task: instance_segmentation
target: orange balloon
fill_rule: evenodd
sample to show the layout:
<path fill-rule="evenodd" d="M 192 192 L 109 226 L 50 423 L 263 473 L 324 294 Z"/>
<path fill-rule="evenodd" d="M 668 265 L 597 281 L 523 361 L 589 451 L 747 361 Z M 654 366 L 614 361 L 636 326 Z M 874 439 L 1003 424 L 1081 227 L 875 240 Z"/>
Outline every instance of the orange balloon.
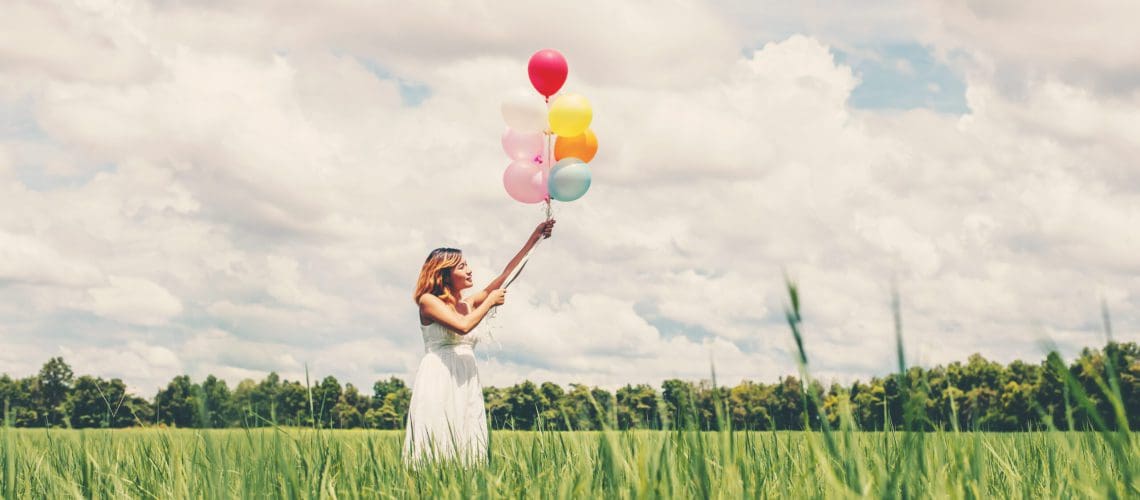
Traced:
<path fill-rule="evenodd" d="M 584 133 L 580 135 L 571 137 L 558 136 L 555 142 L 554 151 L 555 161 L 570 157 L 577 158 L 585 162 L 590 162 L 596 154 L 598 146 L 596 136 L 590 129 L 586 129 Z"/>

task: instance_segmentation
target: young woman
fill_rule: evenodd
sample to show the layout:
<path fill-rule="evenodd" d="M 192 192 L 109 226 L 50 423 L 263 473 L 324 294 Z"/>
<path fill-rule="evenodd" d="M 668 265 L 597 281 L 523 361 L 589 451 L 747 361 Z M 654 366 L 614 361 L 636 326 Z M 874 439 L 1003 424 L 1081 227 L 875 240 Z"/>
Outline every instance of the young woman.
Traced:
<path fill-rule="evenodd" d="M 482 290 L 467 298 L 463 298 L 463 291 L 472 287 L 472 273 L 460 250 L 451 248 L 437 248 L 430 253 L 421 270 L 413 297 L 419 307 L 420 324 L 425 347 L 425 354 L 418 368 L 413 387 L 407 422 L 404 450 L 404 461 L 414 465 L 429 460 L 456 460 L 468 465 L 483 463 L 487 459 L 488 433 L 482 389 L 478 376 L 473 349 L 479 339 L 476 328 L 491 309 L 505 302 L 505 281 L 539 240 L 551 236 L 554 220 L 549 220 L 538 225 L 523 246 L 499 276 Z"/>

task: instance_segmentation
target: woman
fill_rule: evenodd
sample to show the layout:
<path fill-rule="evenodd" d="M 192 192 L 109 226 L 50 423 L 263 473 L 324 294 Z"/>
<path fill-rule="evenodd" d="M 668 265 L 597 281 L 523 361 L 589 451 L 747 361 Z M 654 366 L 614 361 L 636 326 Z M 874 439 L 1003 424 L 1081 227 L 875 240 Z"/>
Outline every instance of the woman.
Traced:
<path fill-rule="evenodd" d="M 482 389 L 478 376 L 473 350 L 479 339 L 475 329 L 491 309 L 505 302 L 504 282 L 539 240 L 551 236 L 554 220 L 549 220 L 537 226 L 521 249 L 498 277 L 482 290 L 467 298 L 462 298 L 463 291 L 472 287 L 472 273 L 460 250 L 449 248 L 437 248 L 430 253 L 421 270 L 413 297 L 418 305 L 425 354 L 419 366 L 412 390 L 404 447 L 404 460 L 414 465 L 429 459 L 441 460 L 453 459 L 467 465 L 485 462 L 487 457 L 488 433 Z"/>

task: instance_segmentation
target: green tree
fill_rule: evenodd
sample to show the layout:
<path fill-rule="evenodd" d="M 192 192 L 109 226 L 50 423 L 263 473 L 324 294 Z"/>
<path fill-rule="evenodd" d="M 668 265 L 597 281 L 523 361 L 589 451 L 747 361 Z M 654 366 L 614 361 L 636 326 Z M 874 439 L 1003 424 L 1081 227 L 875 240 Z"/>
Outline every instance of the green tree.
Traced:
<path fill-rule="evenodd" d="M 593 400 L 599 405 L 601 412 L 600 417 L 603 418 L 607 427 L 612 428 L 617 427 L 616 405 L 616 399 L 615 395 L 607 390 L 595 387 L 590 390 Z"/>
<path fill-rule="evenodd" d="M 539 385 L 526 381 L 504 389 L 484 387 L 486 407 L 492 427 L 532 429 L 540 424 L 549 429 L 652 428 L 662 426 L 719 429 L 718 407 L 736 429 L 802 429 L 806 418 L 815 429 L 825 420 L 835 426 L 848 407 L 859 428 L 873 430 L 913 425 L 916 430 L 951 428 L 1012 431 L 1035 427 L 1051 421 L 1060 428 L 1088 428 L 1097 420 L 1114 429 L 1118 424 L 1117 405 L 1122 405 L 1130 428 L 1140 428 L 1140 348 L 1136 343 L 1111 343 L 1100 349 L 1086 348 L 1069 366 L 1053 351 L 1038 365 L 1016 360 L 1004 366 L 976 354 L 966 361 L 930 368 L 912 367 L 904 373 L 853 382 L 848 389 L 833 383 L 826 391 L 817 379 L 805 388 L 795 376 L 782 377 L 774 386 L 745 381 L 732 388 L 672 379 L 662 383 L 660 398 L 650 385 L 627 385 L 615 393 L 572 383 L 568 391 L 550 381 Z M 122 381 L 75 375 L 61 358 L 51 358 L 36 375 L 19 379 L 0 373 L 0 408 L 7 423 L 17 426 L 123 427 L 154 422 L 181 427 L 259 426 L 274 422 L 287 425 L 400 429 L 404 425 L 412 391 L 395 377 L 375 382 L 371 398 L 349 383 L 343 387 L 330 375 L 311 388 L 300 382 L 283 381 L 273 372 L 259 382 L 246 378 L 230 393 L 225 382 L 211 375 L 199 386 L 184 375 L 176 377 L 154 396 L 154 404 L 128 393 Z M 1076 404 L 1075 391 L 1083 392 L 1093 408 Z"/>
<path fill-rule="evenodd" d="M 1104 358 L 1101 351 L 1085 348 L 1070 367 L 1070 376 L 1074 378 L 1085 393 L 1092 407 L 1080 404 L 1073 405 L 1073 418 L 1075 426 L 1079 429 L 1092 429 L 1096 427 L 1096 416 L 1101 417 L 1107 428 L 1115 428 L 1115 419 L 1107 396 L 1100 388 L 1099 382 L 1106 383 Z"/>
<path fill-rule="evenodd" d="M 565 392 L 561 386 L 551 382 L 544 382 L 539 388 L 540 397 L 539 402 L 539 410 L 538 419 L 544 429 L 557 430 L 567 430 L 567 423 L 568 417 L 566 409 Z"/>
<path fill-rule="evenodd" d="M 119 379 L 107 380 L 85 375 L 76 379 L 66 405 L 69 422 L 74 428 L 119 428 L 135 425 L 135 405 L 131 404 L 132 398 L 127 394 L 125 384 Z"/>
<path fill-rule="evenodd" d="M 1043 418 L 1048 418 L 1056 428 L 1070 430 L 1070 413 L 1068 409 L 1071 405 L 1071 400 L 1065 380 L 1068 370 L 1060 356 L 1056 351 L 1050 351 L 1041 365 L 1037 394 L 1037 403 Z"/>
<path fill-rule="evenodd" d="M 364 424 L 370 428 L 387 429 L 403 429 L 411 397 L 411 390 L 406 385 L 404 381 L 395 377 L 391 377 L 388 379 L 375 382 L 373 386 L 373 395 L 371 399 L 371 408 L 364 413 Z"/>
<path fill-rule="evenodd" d="M 368 410 L 365 416 L 365 424 L 371 428 L 386 429 L 403 429 L 410 404 L 411 396 L 410 388 L 403 386 L 391 392 L 387 392 L 381 405 Z"/>
<path fill-rule="evenodd" d="M 542 404 L 542 397 L 536 385 L 528 380 L 506 389 L 504 396 L 506 404 L 510 407 L 509 428 L 521 430 L 534 430 L 538 421 L 539 409 Z"/>
<path fill-rule="evenodd" d="M 1011 363 L 1003 370 L 1006 374 L 1004 379 L 1008 381 L 1015 381 L 1020 385 L 1037 383 L 1041 374 L 1042 369 L 1040 365 L 1026 363 L 1021 360 L 1016 360 Z"/>
<path fill-rule="evenodd" d="M 113 427 L 147 426 L 156 421 L 155 416 L 155 409 L 152 403 L 141 397 L 128 394 L 121 409 L 113 416 L 114 422 Z"/>
<path fill-rule="evenodd" d="M 774 388 L 773 393 L 775 405 L 772 412 L 776 424 L 776 428 L 782 430 L 804 430 L 806 407 L 804 403 L 803 389 L 798 378 L 793 376 L 785 376 Z"/>
<path fill-rule="evenodd" d="M 35 399 L 35 389 L 38 385 L 38 377 L 34 376 L 21 379 L 13 379 L 5 373 L 0 379 L 0 412 L 5 421 L 1 425 L 9 424 L 18 427 L 31 427 L 39 425 L 43 425 L 43 421 L 39 416 L 37 403 Z"/>
<path fill-rule="evenodd" d="M 386 380 L 380 380 L 374 383 L 373 388 L 372 403 L 374 407 L 378 407 L 382 406 L 388 394 L 404 389 L 406 385 L 404 381 L 393 376 Z"/>
<path fill-rule="evenodd" d="M 357 428 L 363 426 L 364 422 L 364 418 L 369 408 L 369 398 L 361 395 L 356 387 L 352 383 L 347 383 L 343 392 L 337 403 L 332 410 L 332 421 L 335 427 L 340 428 Z"/>
<path fill-rule="evenodd" d="M 858 427 L 867 430 L 884 430 L 886 407 L 886 393 L 881 379 L 874 377 L 867 383 L 857 381 L 853 384 L 849 393 L 853 406 L 852 413 Z"/>
<path fill-rule="evenodd" d="M 14 410 L 18 404 L 18 398 L 20 394 L 17 391 L 16 381 L 6 374 L 0 374 L 0 426 L 7 426 L 12 424 L 14 419 Z"/>
<path fill-rule="evenodd" d="M 774 405 L 774 398 L 772 388 L 768 386 L 747 381 L 743 382 L 730 390 L 729 403 L 733 428 L 744 430 L 771 430 L 773 426 L 773 418 L 768 409 Z"/>
<path fill-rule="evenodd" d="M 358 428 L 363 426 L 363 421 L 364 417 L 357 408 L 342 401 L 338 401 L 334 406 L 331 413 L 333 427 L 341 429 L 345 429 Z"/>
<path fill-rule="evenodd" d="M 337 379 L 332 376 L 326 376 L 319 385 L 312 388 L 312 394 L 313 414 L 317 420 L 321 427 L 332 427 L 333 421 L 333 408 L 340 400 L 342 393 L 342 388 Z"/>
<path fill-rule="evenodd" d="M 316 408 L 310 406 L 310 394 L 309 389 L 299 381 L 291 381 L 285 380 L 280 385 L 277 392 L 274 405 L 278 424 L 309 427 L 314 425 L 313 417 Z"/>
<path fill-rule="evenodd" d="M 693 400 L 694 387 L 691 383 L 677 379 L 668 379 L 663 382 L 661 395 L 664 405 L 664 417 L 669 426 L 680 429 L 688 429 L 696 426 L 698 413 Z"/>
<path fill-rule="evenodd" d="M 618 389 L 616 397 L 618 428 L 622 429 L 641 428 L 660 428 L 659 407 L 656 392 L 651 385 L 641 384 L 637 385 L 628 385 Z"/>
<path fill-rule="evenodd" d="M 506 395 L 503 389 L 488 386 L 483 388 L 485 407 L 491 427 L 495 429 L 500 429 L 507 428 L 510 421 L 512 408 L 506 399 Z"/>
<path fill-rule="evenodd" d="M 846 390 L 837 383 L 833 383 L 829 388 L 822 401 L 822 410 L 830 428 L 835 429 L 841 425 L 845 410 L 850 412 L 850 403 L 851 399 Z"/>
<path fill-rule="evenodd" d="M 196 427 L 199 423 L 198 416 L 198 401 L 194 395 L 196 388 L 187 375 L 178 375 L 170 382 L 165 389 L 159 391 L 155 398 L 156 416 L 159 422 L 167 425 L 184 428 Z"/>
<path fill-rule="evenodd" d="M 66 408 L 64 408 L 74 377 L 71 367 L 60 357 L 53 357 L 42 367 L 36 380 L 38 384 L 35 389 L 37 407 L 37 412 L 43 420 L 43 424 L 48 427 L 62 425 L 66 414 Z"/>
<path fill-rule="evenodd" d="M 956 386 L 967 392 L 975 388 L 987 388 L 995 391 L 1003 387 L 1007 379 L 1005 369 L 998 363 L 987 360 L 979 354 L 975 353 L 970 356 L 966 365 L 962 367 L 959 380 Z"/>
<path fill-rule="evenodd" d="M 356 386 L 350 383 L 346 383 L 344 392 L 341 399 L 347 404 L 355 408 L 362 415 L 371 407 L 372 403 L 370 395 L 362 393 Z"/>
<path fill-rule="evenodd" d="M 983 425 L 987 430 L 1010 431 L 1027 430 L 1031 422 L 1038 421 L 1031 412 L 1036 395 L 1036 387 L 1030 383 L 1020 383 L 1011 379 L 1002 389 L 999 403 L 996 407 L 992 408 Z"/>
<path fill-rule="evenodd" d="M 210 374 L 202 383 L 198 389 L 197 400 L 203 406 L 200 410 L 204 412 L 203 421 L 207 427 L 216 428 L 223 428 L 235 425 L 239 419 L 234 403 L 232 395 L 225 381 Z"/>
<path fill-rule="evenodd" d="M 731 418 L 731 413 L 726 406 L 730 401 L 730 390 L 726 387 L 713 387 L 710 381 L 702 380 L 694 386 L 693 400 L 696 411 L 695 418 L 697 427 L 704 430 L 719 430 L 721 425 L 721 418 Z"/>
<path fill-rule="evenodd" d="M 1102 354 L 1103 361 L 1102 373 L 1103 379 L 1112 393 L 1112 399 L 1117 400 L 1123 407 L 1124 416 L 1130 421 L 1126 423 L 1129 429 L 1135 430 L 1140 422 L 1140 416 L 1136 410 L 1140 408 L 1140 387 L 1137 375 L 1140 370 L 1140 346 L 1131 342 L 1127 343 L 1109 342 L 1104 348 Z M 1099 408 L 1110 428 L 1124 428 L 1117 421 L 1116 411 L 1111 402 L 1105 396 L 1106 403 Z"/>
<path fill-rule="evenodd" d="M 600 430 L 607 421 L 605 408 L 588 386 L 581 384 L 571 384 L 570 389 L 564 397 L 564 407 L 570 421 L 569 430 Z"/>
<path fill-rule="evenodd" d="M 252 379 L 247 378 L 242 380 L 234 389 L 231 395 L 231 404 L 238 418 L 240 425 L 244 427 L 258 427 L 263 425 L 261 419 L 258 414 L 255 401 L 258 384 Z"/>
<path fill-rule="evenodd" d="M 232 406 L 240 422 L 247 427 L 259 427 L 278 422 L 278 398 L 283 386 L 279 376 L 276 372 L 270 372 L 264 379 L 259 382 L 249 379 L 245 379 L 238 384 L 231 396 Z"/>
<path fill-rule="evenodd" d="M 1134 431 L 1140 429 L 1140 345 L 1130 342 L 1121 346 L 1121 361 L 1116 366 L 1120 374 L 1120 384 L 1125 412 L 1129 419 L 1130 429 Z"/>
<path fill-rule="evenodd" d="M 961 406 L 961 416 L 964 420 L 959 423 L 960 429 L 982 429 L 994 418 L 993 409 L 1000 404 L 1000 395 L 998 391 L 984 385 L 974 387 L 964 393 Z"/>
<path fill-rule="evenodd" d="M 926 381 L 929 392 L 925 407 L 927 421 L 936 429 L 948 429 L 952 428 L 949 417 L 950 413 L 945 394 L 949 386 L 945 368 L 941 366 L 936 366 L 926 372 Z"/>

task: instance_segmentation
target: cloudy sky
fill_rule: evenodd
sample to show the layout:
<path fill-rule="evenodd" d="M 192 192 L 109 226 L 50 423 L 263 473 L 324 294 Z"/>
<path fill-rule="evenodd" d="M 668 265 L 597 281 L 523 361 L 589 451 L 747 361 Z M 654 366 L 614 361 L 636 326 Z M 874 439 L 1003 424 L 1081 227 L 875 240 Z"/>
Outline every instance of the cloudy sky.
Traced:
<path fill-rule="evenodd" d="M 599 145 L 590 193 L 574 203 L 555 205 L 556 236 L 541 245 L 492 326 L 497 342 L 479 345 L 483 383 L 502 386 L 525 379 L 615 386 L 673 378 L 708 378 L 713 360 L 720 381 L 769 380 L 794 372 L 791 337 L 783 319 L 785 273 L 801 286 L 808 353 L 815 372 L 838 381 L 889 372 L 894 362 L 891 286 L 898 284 L 908 356 L 925 365 L 962 360 L 975 351 L 999 361 L 1040 360 L 1047 341 L 1070 353 L 1103 342 L 1101 303 L 1108 307 L 1117 339 L 1140 341 L 1140 34 L 1136 2 L 906 1 L 854 7 L 838 2 L 727 1 L 539 2 L 221 2 L 4 0 L 0 42 L 0 372 L 29 375 L 51 356 L 63 356 L 78 372 L 121 378 L 144 396 L 176 375 L 262 378 L 271 369 L 290 379 L 329 374 L 364 387 L 389 374 L 411 379 L 423 350 L 410 291 L 429 250 L 444 245 L 464 248 L 479 287 L 497 273 L 542 217 L 540 207 L 513 202 L 502 188 L 501 99 L 529 88 L 525 61 L 538 48 L 558 48 L 570 62 L 565 90 L 590 98 Z"/>

